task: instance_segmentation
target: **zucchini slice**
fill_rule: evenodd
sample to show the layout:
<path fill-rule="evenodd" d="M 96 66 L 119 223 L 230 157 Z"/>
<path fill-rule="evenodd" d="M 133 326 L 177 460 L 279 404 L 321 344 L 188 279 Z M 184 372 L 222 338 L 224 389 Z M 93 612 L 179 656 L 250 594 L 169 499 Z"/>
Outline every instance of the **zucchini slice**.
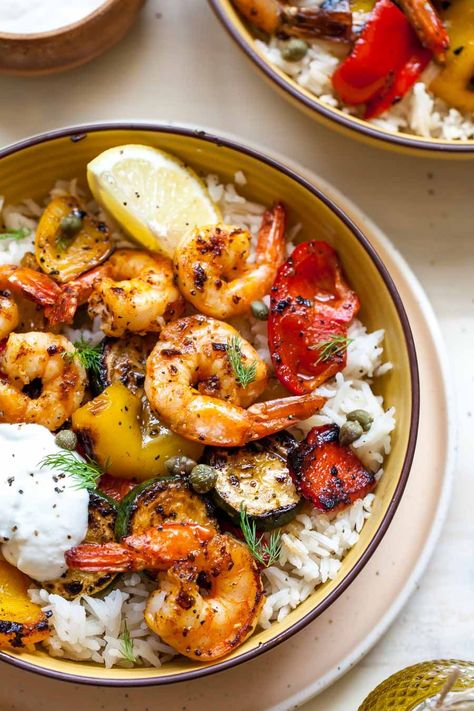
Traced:
<path fill-rule="evenodd" d="M 303 504 L 303 500 L 298 493 L 287 466 L 288 455 L 297 445 L 295 438 L 287 432 L 281 432 L 274 435 L 251 443 L 241 448 L 209 448 L 206 453 L 206 460 L 218 473 L 212 496 L 216 504 L 227 513 L 234 522 L 239 523 L 242 503 L 246 508 L 249 518 L 254 521 L 259 529 L 269 530 L 286 524 L 297 514 Z"/>
<path fill-rule="evenodd" d="M 145 377 L 146 360 L 152 349 L 156 338 L 152 339 L 148 337 L 130 336 L 123 338 L 116 338 L 106 337 L 100 344 L 101 354 L 98 372 L 94 374 L 92 385 L 94 394 L 98 395 L 106 388 L 117 381 L 122 382 L 133 394 L 143 389 Z"/>
<path fill-rule="evenodd" d="M 108 586 L 117 575 L 113 573 L 93 573 L 69 569 L 59 579 L 42 583 L 42 587 L 49 591 L 70 600 L 82 594 L 87 595 L 95 595 Z M 104 543 L 115 540 L 115 527 L 117 516 L 117 505 L 110 499 L 98 491 L 90 492 L 88 530 L 84 542 L 93 543 Z"/>
<path fill-rule="evenodd" d="M 217 528 L 216 521 L 212 515 L 212 509 L 209 502 L 192 490 L 185 480 L 178 476 L 173 477 L 161 477 L 145 482 L 134 489 L 124 498 L 120 506 L 116 527 L 116 534 L 118 539 L 136 533 L 140 533 L 149 527 L 158 526 L 165 522 L 193 522 L 212 528 Z"/>

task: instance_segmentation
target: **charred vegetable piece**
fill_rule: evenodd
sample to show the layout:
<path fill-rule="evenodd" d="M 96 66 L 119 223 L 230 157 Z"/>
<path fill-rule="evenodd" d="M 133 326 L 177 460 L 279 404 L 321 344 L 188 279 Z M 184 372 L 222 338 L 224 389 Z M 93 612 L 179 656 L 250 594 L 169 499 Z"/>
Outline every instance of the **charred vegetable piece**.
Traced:
<path fill-rule="evenodd" d="M 99 464 L 108 474 L 120 478 L 146 480 L 166 473 L 165 463 L 171 456 L 182 455 L 198 460 L 203 450 L 200 444 L 187 440 L 174 433 L 160 422 L 151 410 L 146 399 L 133 394 L 120 382 L 115 382 L 96 398 L 77 410 L 72 417 L 72 425 L 86 454 Z"/>
<path fill-rule="evenodd" d="M 83 594 L 92 596 L 98 593 L 108 586 L 116 576 L 114 573 L 106 572 L 93 573 L 76 570 L 68 569 L 61 577 L 53 581 L 42 582 L 42 586 L 51 593 L 57 594 L 69 600 Z M 115 540 L 115 528 L 117 516 L 117 506 L 111 499 L 99 492 L 90 492 L 89 499 L 89 509 L 88 530 L 83 543 L 107 543 Z"/>
<path fill-rule="evenodd" d="M 319 37 L 337 40 L 349 40 L 352 35 L 352 15 L 348 0 L 326 0 L 320 5 L 314 5 L 308 4 L 308 8 L 286 3 L 279 0 L 232 0 L 235 6 L 245 18 L 257 29 L 267 34 L 293 35 L 303 37 Z"/>
<path fill-rule="evenodd" d="M 240 523 L 242 504 L 248 517 L 262 530 L 269 530 L 286 524 L 296 515 L 303 501 L 297 491 L 287 466 L 287 456 L 297 445 L 296 439 L 286 432 L 281 432 L 275 435 L 251 443 L 242 448 L 220 449 L 209 448 L 205 455 L 208 462 L 217 472 L 217 478 L 212 494 L 215 503 L 230 516 L 235 523 Z"/>
<path fill-rule="evenodd" d="M 115 502 L 119 502 L 123 500 L 138 483 L 138 480 L 124 479 L 117 478 L 106 474 L 99 479 L 98 488 L 101 493 Z"/>
<path fill-rule="evenodd" d="M 463 111 L 474 112 L 474 3 L 470 0 L 457 0 L 450 3 L 442 13 L 442 17 L 448 25 L 451 42 L 444 67 L 429 86 L 430 90 L 449 105 Z"/>
<path fill-rule="evenodd" d="M 77 199 L 71 196 L 60 196 L 52 199 L 44 211 L 37 228 L 35 240 L 35 251 L 36 259 L 42 270 L 62 284 L 77 278 L 81 274 L 99 265 L 111 255 L 113 247 L 108 227 L 85 212 Z M 72 230 L 73 222 L 77 229 Z"/>
<path fill-rule="evenodd" d="M 145 374 L 146 360 L 152 349 L 156 339 L 152 338 L 136 336 L 130 336 L 121 339 L 107 337 L 100 343 L 100 361 L 98 371 L 94 377 L 92 384 L 95 394 L 99 394 L 106 388 L 118 381 L 122 382 L 132 393 L 137 393 L 143 389 Z"/>
<path fill-rule="evenodd" d="M 290 453 L 288 461 L 290 470 L 302 495 L 313 503 L 316 508 L 324 512 L 333 512 L 343 509 L 351 504 L 357 499 L 362 498 L 374 488 L 376 483 L 374 475 L 366 469 L 350 448 L 339 443 L 339 427 L 335 425 L 325 425 L 311 429 L 304 441 Z"/>
<path fill-rule="evenodd" d="M 333 74 L 332 81 L 335 90 L 343 102 L 352 105 L 367 104 L 364 118 L 372 118 L 378 116 L 403 97 L 416 81 L 432 57 L 431 51 L 423 47 L 404 13 L 390 0 L 379 0 L 349 56 L 341 63 Z"/>
<path fill-rule="evenodd" d="M 298 245 L 291 256 L 279 270 L 271 292 L 271 312 L 268 324 L 269 345 L 276 374 L 279 380 L 294 394 L 302 394 L 312 391 L 322 382 L 344 368 L 348 343 L 347 332 L 348 326 L 359 310 L 359 299 L 346 283 L 337 254 L 328 243 L 320 241 L 312 241 Z"/>
<path fill-rule="evenodd" d="M 135 488 L 122 502 L 117 520 L 116 533 L 119 539 L 123 537 L 144 532 L 148 528 L 158 526 L 166 522 L 170 523 L 193 522 L 212 529 L 216 528 L 216 522 L 212 515 L 212 511 L 208 502 L 192 490 L 186 481 L 179 477 L 161 477 L 145 483 Z"/>
<path fill-rule="evenodd" d="M 47 638 L 49 634 L 48 620 L 46 615 L 39 606 L 31 602 L 27 591 L 31 584 L 31 580 L 16 568 L 5 561 L 0 560 L 0 649 L 20 649 L 28 645 L 34 644 Z"/>

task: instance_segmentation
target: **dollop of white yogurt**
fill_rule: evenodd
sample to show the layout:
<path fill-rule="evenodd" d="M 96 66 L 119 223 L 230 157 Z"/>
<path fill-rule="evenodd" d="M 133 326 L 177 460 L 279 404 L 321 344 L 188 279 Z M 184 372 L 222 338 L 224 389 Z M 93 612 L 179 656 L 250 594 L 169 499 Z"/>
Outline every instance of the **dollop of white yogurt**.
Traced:
<path fill-rule="evenodd" d="M 0 476 L 0 540 L 1 552 L 7 561 L 37 581 L 52 580 L 62 575 L 67 569 L 64 557 L 66 551 L 84 540 L 88 525 L 88 513 L 89 495 L 87 490 L 74 488 L 76 483 L 70 476 L 46 467 L 41 467 L 41 462 L 45 456 L 62 451 L 55 443 L 55 438 L 47 428 L 33 424 L 0 424 L 0 451 L 1 455 Z"/>
<path fill-rule="evenodd" d="M 0 32 L 19 34 L 26 34 L 47 32 L 76 22 L 90 14 L 104 4 L 105 0 L 0 0 Z"/>

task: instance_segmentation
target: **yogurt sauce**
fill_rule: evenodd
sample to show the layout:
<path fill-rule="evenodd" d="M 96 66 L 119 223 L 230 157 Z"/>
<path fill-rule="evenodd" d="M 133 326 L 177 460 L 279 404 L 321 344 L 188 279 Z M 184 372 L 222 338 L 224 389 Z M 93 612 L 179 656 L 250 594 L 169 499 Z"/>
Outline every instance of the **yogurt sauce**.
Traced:
<path fill-rule="evenodd" d="M 85 17 L 104 4 L 105 0 L 0 0 L 0 32 L 19 34 L 26 34 L 46 32 L 74 23 Z"/>
<path fill-rule="evenodd" d="M 74 480 L 58 471 L 40 467 L 39 463 L 47 455 L 62 451 L 55 443 L 54 437 L 46 427 L 33 424 L 0 424 L 0 449 L 1 457 L 0 480 L 0 540 L 1 552 L 7 561 L 37 581 L 52 580 L 62 575 L 67 569 L 64 558 L 66 550 L 81 543 L 85 537 L 88 525 L 88 511 L 89 493 L 84 489 L 76 489 Z"/>

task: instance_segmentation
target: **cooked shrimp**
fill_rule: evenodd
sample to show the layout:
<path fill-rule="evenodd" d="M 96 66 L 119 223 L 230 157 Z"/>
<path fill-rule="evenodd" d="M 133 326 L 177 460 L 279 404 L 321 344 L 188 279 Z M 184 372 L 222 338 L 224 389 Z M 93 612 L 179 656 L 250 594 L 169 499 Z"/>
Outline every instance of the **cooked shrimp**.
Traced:
<path fill-rule="evenodd" d="M 87 379 L 85 369 L 74 356 L 74 347 L 64 336 L 38 332 L 20 334 L 11 333 L 0 355 L 0 423 L 32 423 L 41 424 L 52 430 L 59 428 L 81 404 L 84 396 Z"/>
<path fill-rule="evenodd" d="M 146 529 L 143 533 L 127 536 L 119 543 L 108 543 L 102 544 L 86 543 L 73 548 L 66 552 L 65 557 L 68 567 L 93 572 L 122 572 L 141 571 L 146 569 L 157 570 L 167 569 L 177 561 L 186 558 L 214 536 L 216 531 L 193 523 L 165 523 L 158 527 Z"/>
<path fill-rule="evenodd" d="M 180 319 L 166 327 L 148 359 L 145 383 L 145 391 L 151 406 L 171 429 L 186 438 L 210 445 L 238 446 L 280 430 L 310 416 L 324 404 L 324 399 L 314 394 L 280 399 L 251 405 L 265 390 L 268 380 L 267 366 L 252 346 L 229 324 L 199 315 Z M 229 357 L 230 347 L 244 368 L 251 368 L 253 379 L 245 387 L 240 383 Z"/>
<path fill-rule="evenodd" d="M 432 3 L 428 0 L 399 0 L 399 3 L 419 37 L 420 41 L 424 46 L 432 51 L 435 57 L 440 63 L 444 63 L 446 56 L 446 52 L 450 44 L 449 35 Z"/>
<path fill-rule="evenodd" d="M 18 306 L 9 290 L 0 290 L 0 340 L 6 338 L 18 325 L 20 321 L 20 316 Z"/>
<path fill-rule="evenodd" d="M 263 585 L 255 561 L 246 545 L 229 535 L 217 535 L 190 558 L 176 563 L 167 572 L 158 574 L 158 590 L 150 595 L 145 611 L 145 619 L 149 627 L 160 636 L 162 640 L 187 657 L 204 662 L 215 660 L 233 651 L 248 638 L 256 626 L 264 601 Z"/>
<path fill-rule="evenodd" d="M 247 230 L 228 225 L 215 225 L 197 228 L 183 238 L 176 250 L 174 259 L 179 288 L 185 297 L 201 312 L 212 317 L 225 319 L 248 311 L 252 302 L 260 299 L 268 292 L 285 257 L 285 235 L 286 215 L 282 203 L 276 203 L 271 210 L 267 210 L 264 214 L 256 248 L 255 263 L 249 265 L 248 260 L 250 252 L 251 235 Z"/>
<path fill-rule="evenodd" d="M 279 0 L 233 0 L 234 5 L 253 26 L 268 34 L 278 33 L 303 37 L 325 37 L 335 39 L 350 40 L 352 35 L 352 16 L 348 0 L 340 0 L 335 8 L 331 8 L 330 4 L 325 7 L 318 4 L 305 7 L 294 5 L 289 5 Z"/>
<path fill-rule="evenodd" d="M 174 283 L 174 279 L 172 262 L 165 257 L 138 250 L 120 249 L 107 262 L 108 275 L 96 281 L 89 302 L 89 313 L 92 318 L 99 316 L 102 321 L 101 329 L 108 335 L 118 337 L 128 332 L 142 334 L 153 332 L 160 332 L 166 322 L 181 315 L 184 309 L 184 301 Z"/>
<path fill-rule="evenodd" d="M 95 286 L 100 280 L 110 276 L 110 268 L 107 263 L 95 268 L 83 274 L 76 279 L 69 281 L 60 288 L 60 294 L 53 305 L 46 307 L 45 312 L 51 326 L 72 323 L 76 311 L 79 306 L 86 303 L 91 295 Z"/>
<path fill-rule="evenodd" d="M 22 295 L 39 305 L 44 307 L 54 303 L 60 293 L 60 288 L 47 276 L 30 268 L 13 265 L 2 265 L 0 269 L 0 340 L 6 337 L 20 324 L 20 310 L 15 299 L 15 294 Z"/>

